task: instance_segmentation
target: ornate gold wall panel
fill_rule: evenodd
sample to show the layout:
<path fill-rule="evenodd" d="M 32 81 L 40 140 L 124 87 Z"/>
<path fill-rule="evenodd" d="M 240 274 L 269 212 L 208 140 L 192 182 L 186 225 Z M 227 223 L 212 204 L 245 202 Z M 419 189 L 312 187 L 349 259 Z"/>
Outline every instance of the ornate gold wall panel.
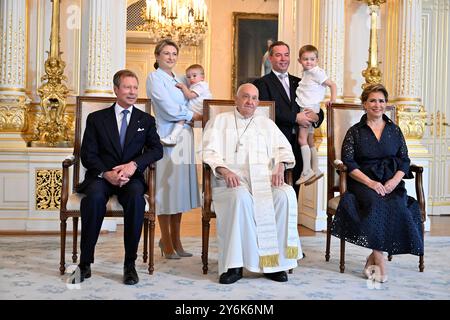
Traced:
<path fill-rule="evenodd" d="M 410 112 L 405 110 L 404 105 L 398 104 L 397 107 L 397 114 L 399 121 L 399 125 L 406 139 L 422 139 L 425 129 L 425 124 L 427 115 L 422 106 L 419 112 Z"/>
<path fill-rule="evenodd" d="M 22 137 L 26 143 L 33 140 L 33 135 L 35 134 L 34 129 L 37 126 L 38 120 L 42 115 L 42 111 L 40 107 L 39 103 L 31 103 L 28 108 L 26 116 L 27 116 L 27 127 L 22 133 Z M 70 141 L 74 141 L 75 119 L 75 107 L 74 103 L 69 105 L 66 105 L 66 109 L 64 115 L 65 120 L 66 118 L 67 128 L 67 133 Z"/>
<path fill-rule="evenodd" d="M 36 191 L 36 199 L 35 197 L 36 205 L 36 210 L 59 210 L 60 206 L 61 195 L 62 177 L 62 169 L 37 169 L 35 177 Z"/>
<path fill-rule="evenodd" d="M 21 132 L 27 129 L 27 117 L 28 105 L 29 99 L 25 96 L 0 95 L 0 132 Z"/>

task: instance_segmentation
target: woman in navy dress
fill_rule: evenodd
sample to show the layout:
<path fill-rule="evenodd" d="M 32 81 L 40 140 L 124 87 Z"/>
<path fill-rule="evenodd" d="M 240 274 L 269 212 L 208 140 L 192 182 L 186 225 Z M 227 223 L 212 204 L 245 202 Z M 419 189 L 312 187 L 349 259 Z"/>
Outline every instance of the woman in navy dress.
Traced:
<path fill-rule="evenodd" d="M 366 114 L 362 116 L 360 122 L 351 127 L 346 134 L 342 147 L 342 160 L 347 167 L 349 172 L 348 191 L 343 195 L 336 212 L 332 227 L 332 234 L 355 244 L 372 249 L 372 253 L 367 258 L 364 274 L 369 278 L 373 277 L 376 281 L 383 282 L 387 281 L 387 273 L 383 251 L 390 255 L 401 254 L 423 255 L 423 239 L 420 209 L 417 201 L 407 195 L 403 178 L 412 178 L 409 168 L 410 162 L 404 137 L 399 127 L 395 124 L 384 114 L 388 97 L 387 90 L 380 84 L 366 86 L 362 94 L 361 98 Z M 379 267 L 376 277 L 372 272 Z"/>

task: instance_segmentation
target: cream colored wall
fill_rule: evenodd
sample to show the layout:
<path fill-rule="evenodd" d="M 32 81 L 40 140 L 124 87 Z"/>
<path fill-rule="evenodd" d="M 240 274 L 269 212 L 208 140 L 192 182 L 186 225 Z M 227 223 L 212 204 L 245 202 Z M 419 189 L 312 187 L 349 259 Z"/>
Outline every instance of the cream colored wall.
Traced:
<path fill-rule="evenodd" d="M 343 94 L 345 99 L 352 99 L 359 96 L 361 91 L 361 86 L 364 81 L 364 79 L 361 74 L 362 70 L 366 69 L 367 65 L 370 30 L 370 18 L 366 4 L 357 2 L 355 1 L 347 0 L 345 4 L 346 5 L 345 18 L 346 29 L 345 40 L 344 69 L 344 87 Z"/>
<path fill-rule="evenodd" d="M 214 98 L 219 99 L 231 99 L 231 77 L 233 49 L 232 50 L 233 28 L 233 12 L 260 13 L 278 13 L 278 0 L 269 0 L 265 1 L 261 0 L 210 0 L 208 10 L 209 10 L 210 32 L 210 61 L 209 70 L 207 70 L 209 84 Z"/>
<path fill-rule="evenodd" d="M 428 114 L 427 127 L 424 139 L 424 143 L 433 155 L 433 160 L 431 165 L 430 192 L 428 203 L 431 207 L 427 214 L 448 214 L 450 210 L 450 129 L 449 125 L 450 115 L 450 96 L 448 88 L 450 87 L 450 66 L 449 62 L 450 48 L 450 2 L 446 0 L 425 0 L 421 3 L 423 7 L 422 18 L 422 61 L 422 102 Z"/>

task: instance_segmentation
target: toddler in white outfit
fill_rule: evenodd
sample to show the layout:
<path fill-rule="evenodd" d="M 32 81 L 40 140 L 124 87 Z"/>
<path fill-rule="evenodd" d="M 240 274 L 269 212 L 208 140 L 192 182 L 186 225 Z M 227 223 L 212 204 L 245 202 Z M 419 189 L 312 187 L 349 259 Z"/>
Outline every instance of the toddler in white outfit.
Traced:
<path fill-rule="evenodd" d="M 175 87 L 181 89 L 186 99 L 188 99 L 188 108 L 196 113 L 203 114 L 203 100 L 213 98 L 208 85 L 204 80 L 204 70 L 202 66 L 198 64 L 190 65 L 186 70 L 186 76 L 189 86 L 188 88 L 184 83 L 177 83 Z M 176 145 L 178 137 L 182 130 L 186 120 L 182 120 L 177 122 L 169 135 L 160 139 L 161 143 L 164 145 L 171 146 Z"/>
<path fill-rule="evenodd" d="M 299 52 L 299 62 L 303 68 L 303 75 L 296 91 L 296 102 L 300 107 L 302 112 L 309 110 L 315 113 L 319 113 L 320 109 L 320 102 L 324 99 L 325 95 L 326 87 L 330 88 L 331 97 L 327 104 L 335 103 L 336 97 L 336 84 L 328 78 L 324 70 L 317 65 L 318 61 L 318 49 L 311 45 L 304 45 Z M 314 129 L 312 124 L 307 127 L 299 126 L 298 141 L 300 145 L 303 162 L 303 168 L 301 176 L 296 182 L 297 185 L 321 178 L 323 174 L 318 167 L 317 151 L 314 145 Z"/>

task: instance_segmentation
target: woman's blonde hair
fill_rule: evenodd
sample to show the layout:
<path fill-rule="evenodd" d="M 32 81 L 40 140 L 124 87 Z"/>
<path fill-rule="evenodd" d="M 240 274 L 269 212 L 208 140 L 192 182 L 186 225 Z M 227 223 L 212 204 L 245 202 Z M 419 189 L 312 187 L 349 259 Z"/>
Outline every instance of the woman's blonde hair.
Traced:
<path fill-rule="evenodd" d="M 161 53 L 162 49 L 166 46 L 171 46 L 175 48 L 177 52 L 178 55 L 179 51 L 179 46 L 172 40 L 168 38 L 167 39 L 163 39 L 158 42 L 155 47 L 154 52 L 155 56 L 157 56 Z M 156 69 L 160 66 L 159 65 L 156 61 L 154 64 L 154 68 Z"/>

